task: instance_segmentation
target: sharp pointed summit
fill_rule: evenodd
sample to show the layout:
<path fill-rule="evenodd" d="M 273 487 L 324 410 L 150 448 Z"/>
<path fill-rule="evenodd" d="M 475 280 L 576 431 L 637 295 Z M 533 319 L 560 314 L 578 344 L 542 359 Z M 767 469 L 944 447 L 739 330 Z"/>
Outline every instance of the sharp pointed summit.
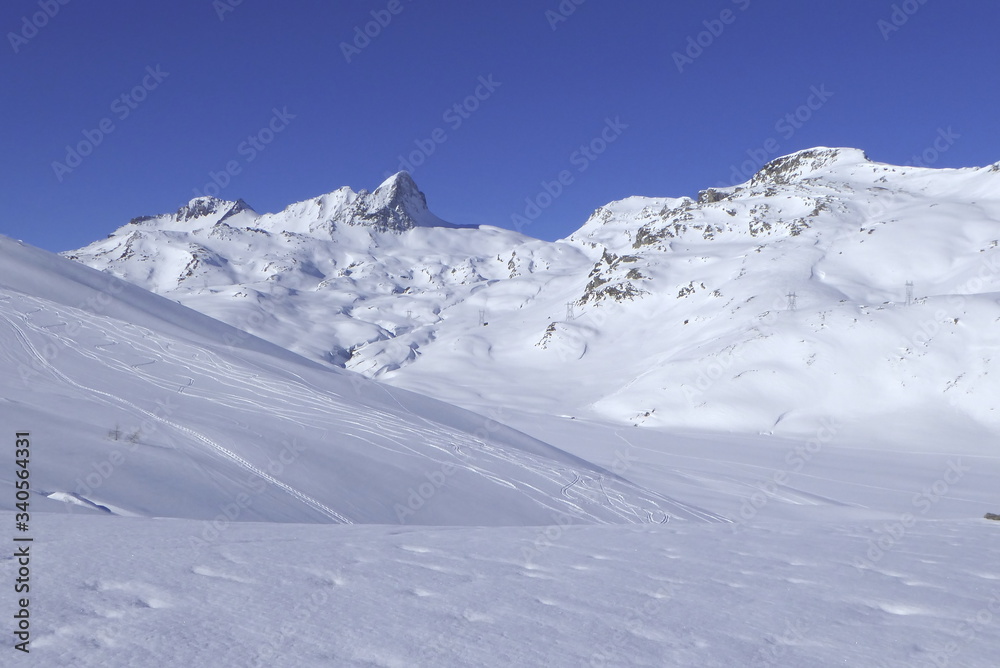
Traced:
<path fill-rule="evenodd" d="M 429 211 L 424 193 L 420 191 L 416 183 L 408 172 L 401 171 L 388 178 L 372 194 L 362 193 L 359 199 L 363 204 L 364 210 L 359 219 L 359 223 L 371 225 L 380 231 L 390 231 L 399 232 L 416 227 L 456 227 L 439 218 Z"/>

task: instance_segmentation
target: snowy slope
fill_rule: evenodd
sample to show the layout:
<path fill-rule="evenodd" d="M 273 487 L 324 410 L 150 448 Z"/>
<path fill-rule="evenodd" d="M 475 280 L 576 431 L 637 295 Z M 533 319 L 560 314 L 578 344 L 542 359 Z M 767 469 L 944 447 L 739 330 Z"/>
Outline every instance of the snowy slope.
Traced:
<path fill-rule="evenodd" d="M 738 520 L 731 524 L 684 522 L 642 526 L 448 527 L 341 526 L 83 516 L 76 505 L 34 517 L 36 545 L 32 666 L 303 666 L 390 667 L 533 666 L 824 667 L 843 666 L 992 668 L 1000 651 L 1000 582 L 993 566 L 999 556 L 998 523 L 980 519 L 983 508 L 997 510 L 995 483 L 1000 467 L 992 435 L 966 430 L 906 434 L 906 443 L 879 443 L 842 427 L 800 471 L 787 460 L 805 444 L 775 437 L 675 433 L 654 428 L 619 430 L 614 425 L 510 413 L 511 422 L 659 489 L 682 494 Z M 14 560 L 2 559 L 0 577 L 13 578 Z M 778 473 L 788 474 L 784 485 L 773 485 Z M 13 522 L 13 514 L 0 512 L 0 522 Z"/>
<path fill-rule="evenodd" d="M 615 475 L 491 420 L 410 392 L 387 388 L 349 372 L 316 364 L 172 302 L 72 262 L 0 236 L 0 423 L 24 425 L 45 447 L 39 449 L 32 483 L 50 499 L 125 515 L 209 518 L 228 512 L 242 520 L 456 525 L 547 524 L 560 517 L 570 522 L 663 522 L 676 518 L 718 521 L 721 517 L 644 490 Z M 13 506 L 13 469 L 0 471 L 5 509 Z"/>
<path fill-rule="evenodd" d="M 626 418 L 635 407 L 658 412 L 650 421 L 671 424 L 731 424 L 743 429 L 771 430 L 786 421 L 811 423 L 825 415 L 862 418 L 893 412 L 954 413 L 995 427 L 1000 422 L 998 372 L 992 333 L 1000 320 L 1000 169 L 940 170 L 895 167 L 869 162 L 860 151 L 818 148 L 776 160 L 743 186 L 701 193 L 698 202 L 633 198 L 602 209 L 571 239 L 607 250 L 617 263 L 602 262 L 584 297 L 608 302 L 625 293 L 616 310 L 635 319 L 643 313 L 656 328 L 656 342 L 644 342 L 619 327 L 620 343 L 629 350 L 641 345 L 649 354 L 621 374 L 618 387 L 593 405 L 602 414 Z M 604 333 L 625 319 L 615 314 Z M 912 283 L 912 301 L 907 304 L 907 283 Z"/>
<path fill-rule="evenodd" d="M 39 560 L 32 665 L 47 666 L 454 666 L 768 666 L 993 667 L 1000 648 L 1000 582 L 993 566 L 1000 555 L 999 524 L 981 519 L 983 509 L 999 510 L 995 484 L 1000 468 L 992 437 L 965 428 L 943 445 L 939 433 L 907 434 L 906 444 L 877 443 L 841 428 L 800 471 L 787 461 L 804 443 L 773 437 L 670 433 L 656 428 L 619 430 L 606 424 L 511 413 L 514 422 L 594 460 L 738 519 L 732 525 L 685 522 L 641 526 L 451 527 L 334 526 L 82 516 L 75 506 L 37 516 L 33 527 L 45 557 Z M 0 560 L 0 578 L 13 575 L 13 560 Z M 787 473 L 785 485 L 773 485 L 777 473 Z M 13 522 L 12 514 L 0 512 L 0 522 Z"/>
<path fill-rule="evenodd" d="M 1000 375 L 990 334 L 1000 321 L 1000 168 L 956 170 L 897 167 L 872 162 L 859 150 L 818 148 L 777 159 L 740 187 L 705 190 L 697 199 L 633 197 L 601 207 L 579 231 L 559 243 L 540 242 L 498 228 L 460 229 L 413 223 L 387 226 L 363 222 L 343 204 L 357 196 L 345 189 L 269 216 L 243 211 L 220 223 L 216 214 L 190 219 L 176 213 L 125 226 L 105 240 L 68 255 L 90 265 L 118 275 L 310 357 L 485 412 L 497 405 L 611 419 L 626 424 L 724 428 L 754 432 L 798 433 L 826 414 L 876 422 L 886 415 L 914 415 L 997 426 Z M 423 219 L 426 202 L 406 175 L 396 175 L 375 192 L 406 192 L 407 219 Z M 238 203 L 216 203 L 217 210 L 238 207 Z"/>
<path fill-rule="evenodd" d="M 490 359 L 476 363 L 486 372 L 489 399 L 540 411 L 598 416 L 636 424 L 730 429 L 753 432 L 801 433 L 826 415 L 871 422 L 892 419 L 971 420 L 996 429 L 1000 391 L 994 332 L 1000 320 L 1000 169 L 937 170 L 893 167 L 869 162 L 860 151 L 821 148 L 774 161 L 744 186 L 702 193 L 700 200 L 632 198 L 603 207 L 567 243 L 589 252 L 594 259 L 589 271 L 563 283 L 550 282 L 528 303 L 490 316 L 490 326 L 479 333 Z M 466 324 L 440 328 L 436 341 L 417 361 L 384 377 L 389 381 L 474 407 L 479 399 L 443 382 L 458 367 L 453 351 L 471 331 Z M 907 282 L 913 283 L 913 303 L 907 304 Z M 476 295 L 485 300 L 496 286 Z"/>
<path fill-rule="evenodd" d="M 992 566 L 998 558 L 995 524 L 980 520 L 922 523 L 880 564 L 863 570 L 854 564 L 869 549 L 873 526 L 790 523 L 732 535 L 726 527 L 690 523 L 651 527 L 550 527 L 550 538 L 533 528 L 453 529 L 232 523 L 220 541 L 192 548 L 191 537 L 202 529 L 193 521 L 50 515 L 38 524 L 46 555 L 36 568 L 47 576 L 35 595 L 37 616 L 31 655 L 17 662 L 40 667 L 116 668 L 138 666 L 284 668 L 316 667 L 455 668 L 469 666 L 580 666 L 833 668 L 847 666 L 992 668 L 1000 651 L 1000 583 Z M 13 565 L 0 560 L 0 577 L 11 578 Z"/>

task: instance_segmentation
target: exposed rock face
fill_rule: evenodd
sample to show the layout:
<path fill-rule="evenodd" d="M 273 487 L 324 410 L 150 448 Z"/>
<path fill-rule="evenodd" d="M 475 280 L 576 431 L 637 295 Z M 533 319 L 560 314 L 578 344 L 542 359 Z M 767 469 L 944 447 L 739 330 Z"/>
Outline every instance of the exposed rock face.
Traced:
<path fill-rule="evenodd" d="M 606 250 L 603 255 L 595 265 L 589 276 L 590 280 L 582 296 L 577 303 L 583 305 L 590 303 L 598 303 L 604 300 L 612 300 L 618 302 L 626 300 L 632 300 L 646 293 L 633 282 L 647 278 L 637 269 L 626 266 L 637 262 L 639 258 L 634 255 L 625 255 L 619 256 Z"/>
<path fill-rule="evenodd" d="M 840 161 L 859 163 L 860 162 L 870 162 L 865 153 L 856 149 L 839 149 L 820 148 L 801 151 L 790 155 L 777 158 L 766 164 L 755 174 L 750 183 L 751 186 L 767 184 L 772 185 L 787 185 L 813 174 Z"/>
<path fill-rule="evenodd" d="M 448 226 L 431 214 L 428 209 L 425 195 L 420 191 L 410 175 L 406 172 L 400 172 L 387 180 L 370 195 L 362 191 L 356 201 L 355 215 L 344 222 L 355 225 L 368 225 L 379 231 L 401 232 L 417 226 Z"/>

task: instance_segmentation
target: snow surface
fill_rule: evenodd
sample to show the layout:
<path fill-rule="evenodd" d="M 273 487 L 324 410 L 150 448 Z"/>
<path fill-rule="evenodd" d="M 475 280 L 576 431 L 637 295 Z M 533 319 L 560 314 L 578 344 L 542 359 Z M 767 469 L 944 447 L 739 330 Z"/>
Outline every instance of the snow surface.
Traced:
<path fill-rule="evenodd" d="M 859 150 L 819 148 L 776 159 L 746 184 L 686 198 L 631 198 L 601 207 L 575 235 L 552 244 L 493 227 L 459 228 L 437 220 L 408 175 L 396 175 L 371 193 L 342 189 L 273 214 L 258 214 L 245 203 L 199 198 L 172 214 L 135 219 L 107 239 L 67 255 L 102 271 L 0 237 L 0 426 L 32 432 L 32 652 L 0 662 L 44 666 L 996 666 L 1000 650 L 1000 524 L 981 517 L 1000 510 L 995 330 L 1000 319 L 1000 175 L 997 169 L 933 170 L 873 164 Z M 0 465 L 0 519 L 13 529 L 14 467 Z M 12 582 L 17 562 L 0 554 L 0 579 Z M 0 616 L 14 606 L 6 584 Z"/>
<path fill-rule="evenodd" d="M 500 528 L 427 528 L 231 523 L 218 540 L 197 548 L 189 544 L 202 528 L 191 520 L 153 520 L 49 514 L 38 520 L 35 569 L 38 573 L 34 641 L 30 658 L 5 659 L 5 665 L 103 667 L 114 666 L 376 666 L 388 668 L 451 666 L 702 666 L 707 667 L 760 666 L 993 667 L 1000 652 L 1000 580 L 996 574 L 997 528 L 984 520 L 924 521 L 909 531 L 900 545 L 874 567 L 856 568 L 876 534 L 875 527 L 861 523 L 786 522 L 733 533 L 727 526 L 684 523 L 642 527 Z M 14 568 L 8 560 L 0 562 L 0 573 L 7 581 Z"/>
<path fill-rule="evenodd" d="M 31 665 L 50 666 L 652 666 L 877 666 L 882 667 L 995 666 L 1000 646 L 1000 579 L 994 567 L 1000 553 L 1000 525 L 973 516 L 994 498 L 1000 465 L 994 442 L 963 432 L 961 441 L 942 448 L 937 433 L 915 438 L 903 449 L 833 438 L 798 472 L 785 459 L 805 443 L 776 438 L 632 429 L 623 434 L 613 425 L 511 413 L 508 419 L 607 465 L 731 515 L 733 524 L 672 521 L 654 525 L 510 527 L 420 527 L 373 525 L 316 525 L 92 516 L 76 505 L 35 517 L 36 616 Z M 0 576 L 9 580 L 14 561 L 0 560 Z M 781 471 L 791 478 L 778 489 L 767 485 Z"/>

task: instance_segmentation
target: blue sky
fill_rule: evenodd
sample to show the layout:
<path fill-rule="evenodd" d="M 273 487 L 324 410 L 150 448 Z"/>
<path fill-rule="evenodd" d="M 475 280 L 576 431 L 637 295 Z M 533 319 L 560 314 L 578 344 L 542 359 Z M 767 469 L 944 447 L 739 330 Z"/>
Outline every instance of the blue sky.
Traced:
<path fill-rule="evenodd" d="M 746 177 L 766 159 L 816 145 L 863 147 L 874 160 L 906 164 L 929 158 L 939 167 L 981 166 L 1000 160 L 997 126 L 1000 4 L 990 0 L 787 2 L 759 0 L 583 0 L 368 0 L 273 2 L 262 0 L 176 0 L 166 3 L 107 0 L 7 0 L 0 10 L 3 162 L 0 195 L 0 232 L 51 250 L 68 250 L 103 237 L 135 216 L 173 211 L 199 192 L 244 199 L 262 213 L 345 186 L 372 190 L 405 159 L 434 212 L 451 222 L 513 227 L 518 220 L 524 233 L 549 240 L 569 235 L 601 204 L 630 195 L 679 196 Z"/>

